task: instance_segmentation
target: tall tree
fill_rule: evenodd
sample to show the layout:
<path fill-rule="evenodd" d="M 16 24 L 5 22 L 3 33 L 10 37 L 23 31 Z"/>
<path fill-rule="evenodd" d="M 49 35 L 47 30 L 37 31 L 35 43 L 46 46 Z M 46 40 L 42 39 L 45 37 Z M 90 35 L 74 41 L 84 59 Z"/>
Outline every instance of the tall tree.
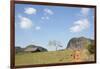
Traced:
<path fill-rule="evenodd" d="M 57 47 L 56 48 L 56 52 L 58 49 L 58 47 L 63 47 L 61 42 L 56 40 L 51 40 L 53 41 L 49 41 L 48 45 L 51 46 Z"/>

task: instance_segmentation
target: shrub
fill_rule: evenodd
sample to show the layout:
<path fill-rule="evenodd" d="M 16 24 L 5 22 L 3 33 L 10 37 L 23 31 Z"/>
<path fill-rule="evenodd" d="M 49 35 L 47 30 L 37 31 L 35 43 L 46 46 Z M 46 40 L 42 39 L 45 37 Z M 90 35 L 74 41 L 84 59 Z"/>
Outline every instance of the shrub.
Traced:
<path fill-rule="evenodd" d="M 88 50 L 90 54 L 94 54 L 95 50 L 95 46 L 93 44 L 89 44 L 88 46 Z"/>

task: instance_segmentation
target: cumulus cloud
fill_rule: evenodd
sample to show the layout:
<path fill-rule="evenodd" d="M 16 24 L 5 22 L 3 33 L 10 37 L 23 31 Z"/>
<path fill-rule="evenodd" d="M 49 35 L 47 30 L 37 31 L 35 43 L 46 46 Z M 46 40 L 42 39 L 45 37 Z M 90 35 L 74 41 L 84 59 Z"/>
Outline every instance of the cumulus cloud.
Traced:
<path fill-rule="evenodd" d="M 44 10 L 45 14 L 48 14 L 53 15 L 54 14 L 53 11 L 47 8 L 45 9 Z"/>
<path fill-rule="evenodd" d="M 42 17 L 40 18 L 43 20 L 49 20 L 51 15 L 55 14 L 54 13 L 51 9 L 45 8 L 44 11 L 44 13 Z"/>
<path fill-rule="evenodd" d="M 25 12 L 24 10 L 24 13 L 29 14 L 36 14 L 37 10 L 35 8 L 29 7 L 28 8 L 24 8 Z"/>
<path fill-rule="evenodd" d="M 75 20 L 74 24 L 70 29 L 71 32 L 80 32 L 84 30 L 89 28 L 89 24 L 90 24 L 88 20 L 87 19 L 84 19 L 76 21 Z"/>
<path fill-rule="evenodd" d="M 89 8 L 82 8 L 81 10 L 81 14 L 85 16 L 88 15 L 88 14 L 90 10 Z"/>
<path fill-rule="evenodd" d="M 33 25 L 32 21 L 28 18 L 27 17 L 19 16 L 21 15 L 17 16 L 20 18 L 20 23 L 19 24 L 22 29 L 28 29 L 32 27 Z"/>
<path fill-rule="evenodd" d="M 88 18 L 88 15 L 90 10 L 89 8 L 81 8 L 80 12 L 81 14 L 80 15 L 83 17 L 83 19 L 80 19 L 74 22 L 72 27 L 70 29 L 71 32 L 80 32 L 86 29 L 88 29 L 90 25 L 90 23 Z M 85 16 L 83 17 L 83 16 Z M 84 18 L 85 17 L 85 18 Z"/>

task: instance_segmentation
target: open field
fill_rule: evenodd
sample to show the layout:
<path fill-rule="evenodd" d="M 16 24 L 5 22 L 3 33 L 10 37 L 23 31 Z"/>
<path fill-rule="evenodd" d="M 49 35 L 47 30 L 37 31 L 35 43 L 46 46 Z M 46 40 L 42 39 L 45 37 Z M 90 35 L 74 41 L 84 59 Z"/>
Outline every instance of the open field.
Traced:
<path fill-rule="evenodd" d="M 82 55 L 84 54 L 81 54 L 79 55 L 83 57 L 80 57 L 78 60 L 74 59 L 72 53 L 73 55 L 74 51 L 69 50 L 66 50 L 62 51 L 56 51 L 44 52 L 30 53 L 22 53 L 16 54 L 15 59 L 15 64 L 16 66 L 23 65 L 31 65 L 40 64 L 44 64 L 57 63 L 68 63 L 66 62 L 70 63 L 68 62 L 73 62 L 84 61 L 81 59 L 88 56 L 83 56 Z"/>

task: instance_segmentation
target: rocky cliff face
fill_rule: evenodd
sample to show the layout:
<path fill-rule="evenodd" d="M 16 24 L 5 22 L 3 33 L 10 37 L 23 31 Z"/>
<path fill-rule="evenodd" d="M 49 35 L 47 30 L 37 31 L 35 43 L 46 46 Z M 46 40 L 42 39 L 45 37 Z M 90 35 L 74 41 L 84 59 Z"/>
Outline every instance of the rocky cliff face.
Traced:
<path fill-rule="evenodd" d="M 80 38 L 73 38 L 70 40 L 69 41 L 69 42 L 66 49 L 79 50 L 85 49 L 88 45 L 94 43 L 94 40 L 83 37 L 78 37 Z"/>
<path fill-rule="evenodd" d="M 37 52 L 43 52 L 48 50 L 42 47 L 33 45 L 30 45 L 26 47 L 24 51 Z"/>

